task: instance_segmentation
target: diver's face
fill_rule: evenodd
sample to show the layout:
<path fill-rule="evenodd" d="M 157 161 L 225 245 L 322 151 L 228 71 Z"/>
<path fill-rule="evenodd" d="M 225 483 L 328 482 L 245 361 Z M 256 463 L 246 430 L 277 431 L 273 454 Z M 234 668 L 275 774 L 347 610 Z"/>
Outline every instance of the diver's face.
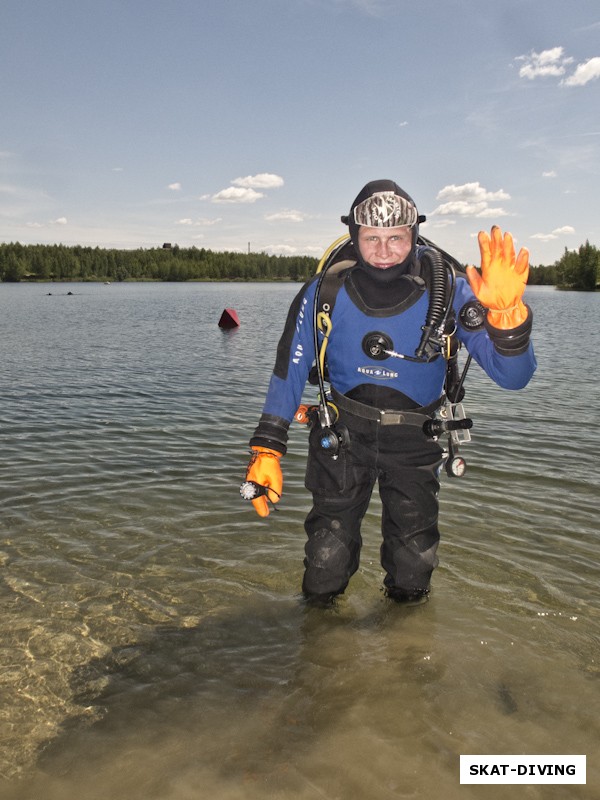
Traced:
<path fill-rule="evenodd" d="M 402 262 L 408 257 L 412 248 L 412 229 L 406 226 L 393 228 L 359 226 L 358 231 L 358 248 L 363 259 L 367 264 L 380 269 L 385 269 Z"/>

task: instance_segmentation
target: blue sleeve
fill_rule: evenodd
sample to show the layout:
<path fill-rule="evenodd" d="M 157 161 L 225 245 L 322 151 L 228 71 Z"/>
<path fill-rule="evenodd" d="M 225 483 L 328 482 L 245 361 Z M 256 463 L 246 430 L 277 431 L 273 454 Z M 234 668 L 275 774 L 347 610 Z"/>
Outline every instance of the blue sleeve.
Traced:
<path fill-rule="evenodd" d="M 454 304 L 457 320 L 457 337 L 466 347 L 473 358 L 492 380 L 503 389 L 516 390 L 526 387 L 535 371 L 537 364 L 531 340 L 519 354 L 504 355 L 500 352 L 488 334 L 483 324 L 476 328 L 469 329 L 461 319 L 461 310 L 470 304 L 477 304 L 476 299 L 467 280 L 462 277 L 458 277 Z"/>
<path fill-rule="evenodd" d="M 291 422 L 300 403 L 310 369 L 315 359 L 313 324 L 313 305 L 316 283 L 313 278 L 303 288 L 295 298 L 290 308 L 284 329 L 278 345 L 276 362 L 270 381 L 262 414 Z"/>

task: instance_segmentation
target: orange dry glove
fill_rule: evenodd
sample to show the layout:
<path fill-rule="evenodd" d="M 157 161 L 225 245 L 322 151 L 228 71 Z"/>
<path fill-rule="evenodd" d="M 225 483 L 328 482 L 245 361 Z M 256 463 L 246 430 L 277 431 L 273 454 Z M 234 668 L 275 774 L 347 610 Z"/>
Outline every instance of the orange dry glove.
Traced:
<path fill-rule="evenodd" d="M 516 260 L 512 235 L 508 232 L 503 235 L 498 225 L 491 228 L 491 237 L 482 230 L 478 236 L 481 258 L 481 275 L 473 265 L 466 268 L 468 280 L 475 295 L 482 305 L 488 309 L 487 322 L 490 326 L 503 330 L 515 329 L 527 320 L 528 310 L 522 299 L 529 272 L 529 254 L 526 248 L 521 249 Z"/>
<path fill-rule="evenodd" d="M 262 517 L 268 516 L 270 512 L 267 497 L 274 504 L 280 500 L 283 486 L 283 479 L 280 464 L 281 453 L 268 448 L 253 446 L 251 458 L 247 469 L 246 480 L 251 481 L 267 488 L 267 494 L 259 496 L 251 501 L 258 515 Z"/>

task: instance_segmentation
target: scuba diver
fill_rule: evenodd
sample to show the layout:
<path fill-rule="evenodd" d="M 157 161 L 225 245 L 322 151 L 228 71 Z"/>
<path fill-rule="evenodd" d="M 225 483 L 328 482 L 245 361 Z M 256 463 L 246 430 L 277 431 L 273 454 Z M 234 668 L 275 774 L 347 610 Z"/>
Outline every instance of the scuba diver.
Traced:
<path fill-rule="evenodd" d="M 362 521 L 377 482 L 382 504 L 382 561 L 385 595 L 398 602 L 423 600 L 429 593 L 431 574 L 437 565 L 439 472 L 447 458 L 439 439 L 450 430 L 469 427 L 472 421 L 446 415 L 462 399 L 464 374 L 458 378 L 457 349 L 463 344 L 472 358 L 500 388 L 515 390 L 527 385 L 537 366 L 530 338 L 533 312 L 522 300 L 529 270 L 528 251 L 522 248 L 516 257 L 512 237 L 494 225 L 490 234 L 479 232 L 481 271 L 469 266 L 465 274 L 453 258 L 419 235 L 419 223 L 424 221 L 411 197 L 392 180 L 376 180 L 366 185 L 354 200 L 348 217 L 342 217 L 351 234 L 334 243 L 321 263 L 319 271 L 302 288 L 291 304 L 279 344 L 262 414 L 250 442 L 251 456 L 241 494 L 263 518 L 281 497 L 283 482 L 280 461 L 286 452 L 289 426 L 294 418 L 309 423 L 310 432 L 305 484 L 314 501 L 305 521 L 306 540 L 302 592 L 310 604 L 330 605 L 345 589 L 359 566 Z M 307 380 L 319 387 L 318 407 L 307 407 L 300 403 Z"/>

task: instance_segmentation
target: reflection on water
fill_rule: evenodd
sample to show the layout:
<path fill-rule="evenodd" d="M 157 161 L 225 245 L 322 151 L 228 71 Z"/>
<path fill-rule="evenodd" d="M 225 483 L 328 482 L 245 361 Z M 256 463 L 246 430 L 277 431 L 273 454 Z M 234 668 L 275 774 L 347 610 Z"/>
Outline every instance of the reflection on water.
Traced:
<path fill-rule="evenodd" d="M 1 796 L 7 800 L 90 798 L 338 798 L 421 797 L 477 798 L 481 789 L 457 784 L 460 753 L 588 753 L 588 786 L 569 788 L 569 798 L 592 797 L 600 788 L 600 775 L 593 757 L 600 743 L 598 690 L 599 560 L 595 464 L 599 435 L 595 427 L 598 296 L 533 290 L 528 299 L 534 309 L 539 370 L 530 387 L 519 393 L 501 392 L 472 368 L 466 403 L 475 420 L 467 477 L 443 484 L 440 561 L 430 602 L 409 609 L 389 604 L 381 594 L 377 502 L 365 517 L 363 565 L 335 610 L 305 609 L 298 599 L 308 498 L 302 486 L 306 433 L 295 427 L 284 466 L 285 488 L 280 510 L 265 521 L 254 516 L 237 492 L 287 306 L 297 285 L 143 285 L 51 287 L 0 286 L 3 352 L 0 367 L 0 555 L 3 614 L 0 631 Z M 216 324 L 225 306 L 236 307 L 243 325 L 225 333 Z M 527 798 L 565 798 L 564 786 L 523 788 Z M 555 330 L 558 314 L 580 321 L 577 328 Z M 509 797 L 510 787 L 489 787 L 490 798 Z M 578 356 L 582 337 L 587 341 L 585 365 Z"/>
<path fill-rule="evenodd" d="M 551 753 L 556 747 L 556 732 L 547 725 L 552 718 L 573 749 L 582 750 L 599 731 L 593 708 L 596 689 L 573 658 L 552 658 L 551 648 L 527 625 L 512 625 L 512 639 L 486 625 L 485 614 L 469 612 L 470 623 L 485 640 L 464 633 L 460 603 L 439 614 L 435 604 L 402 610 L 378 600 L 368 612 L 349 603 L 339 612 L 302 611 L 298 603 L 283 600 L 247 603 L 245 610 L 210 617 L 192 629 L 157 626 L 144 640 L 118 648 L 72 672 L 70 680 L 73 697 L 83 713 L 95 713 L 98 721 L 87 727 L 76 716 L 67 721 L 39 760 L 35 775 L 22 786 L 24 798 L 44 786 L 44 798 L 82 797 L 90 798 L 123 797 L 323 797 L 436 796 L 440 782 L 448 786 L 448 797 L 465 796 L 465 788 L 456 786 L 458 755 L 466 749 L 500 752 L 522 748 Z M 570 674 L 569 689 L 588 710 L 574 719 L 560 679 Z"/>

